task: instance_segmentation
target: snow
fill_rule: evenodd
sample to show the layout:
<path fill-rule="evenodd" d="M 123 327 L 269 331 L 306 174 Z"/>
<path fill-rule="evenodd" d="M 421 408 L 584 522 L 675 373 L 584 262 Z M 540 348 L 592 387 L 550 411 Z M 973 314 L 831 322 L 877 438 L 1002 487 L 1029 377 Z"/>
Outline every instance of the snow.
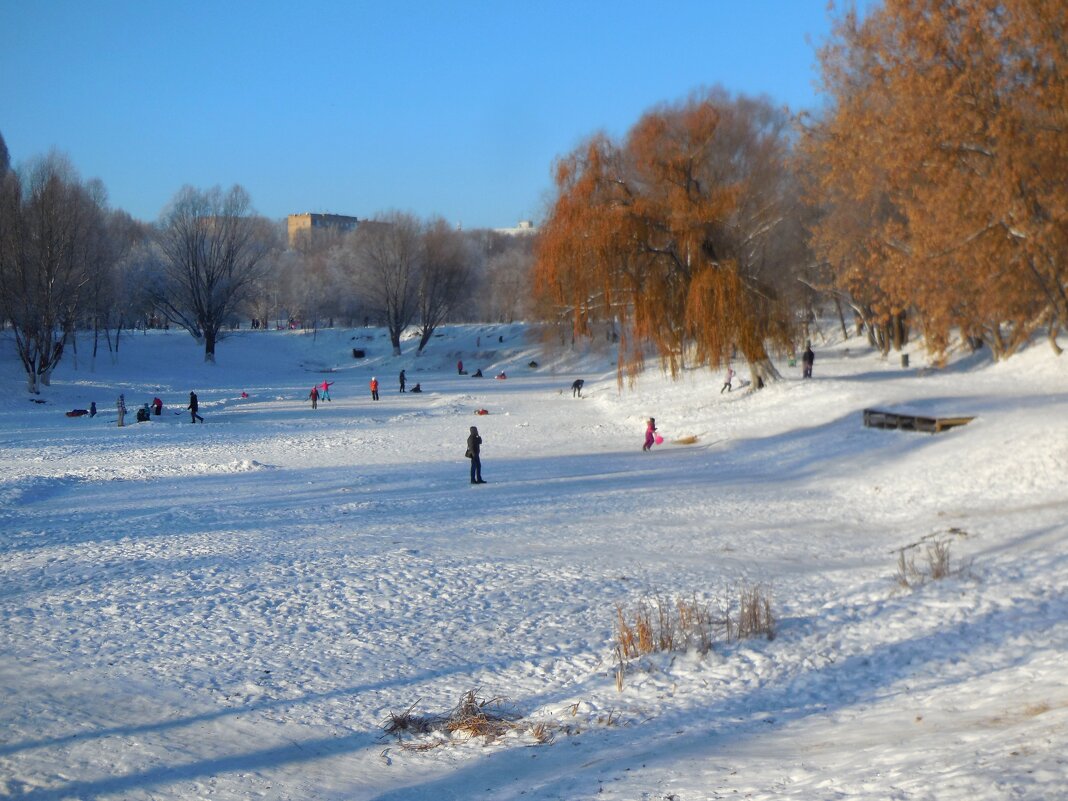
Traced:
<path fill-rule="evenodd" d="M 720 393 L 723 375 L 691 369 L 676 383 L 650 367 L 631 390 L 616 388 L 613 353 L 594 351 L 541 352 L 522 325 L 448 327 L 417 357 L 411 340 L 396 358 L 378 329 L 238 332 L 222 342 L 212 367 L 189 336 L 173 331 L 123 336 L 118 357 L 69 354 L 36 404 L 29 401 L 9 336 L 0 342 L 0 797 L 18 799 L 775 799 L 1045 799 L 1065 797 L 1068 774 L 1068 491 L 1068 363 L 1040 344 L 1003 363 L 958 354 L 940 369 L 913 348 L 909 370 L 871 351 L 863 340 L 817 339 L 813 380 L 781 362 L 785 380 L 756 393 Z M 710 652 L 657 653 L 631 661 L 616 689 L 615 611 L 653 598 L 695 598 L 720 610 L 746 585 L 764 588 L 778 622 L 775 637 L 716 642 Z M 383 727 L 394 714 L 444 715 L 468 692 L 505 701 L 522 725 L 492 742 L 456 734 L 386 736 Z M 950 542 L 952 576 L 902 586 L 895 578 L 899 548 L 933 540 Z M 863 428 L 864 408 L 976 419 L 938 435 Z M 470 486 L 463 452 L 470 424 L 482 433 L 485 486 Z M 647 416 L 655 416 L 666 444 L 640 452 Z M 164 415 L 136 424 L 132 412 L 159 394 Z M 336 382 L 314 413 L 306 395 L 324 377 Z M 114 400 L 123 391 L 130 409 L 124 429 L 115 426 Z M 192 425 L 184 408 L 196 390 L 205 424 Z M 455 375 L 461 356 L 465 365 L 508 380 Z M 424 394 L 396 392 L 401 367 Z M 96 400 L 98 417 L 64 417 Z M 380 377 L 382 401 L 370 399 L 370 375 Z M 552 735 L 546 744 L 531 734 L 538 722 Z M 582 400 L 570 395 L 576 377 L 585 378 Z M 923 544 L 908 551 L 923 565 Z"/>

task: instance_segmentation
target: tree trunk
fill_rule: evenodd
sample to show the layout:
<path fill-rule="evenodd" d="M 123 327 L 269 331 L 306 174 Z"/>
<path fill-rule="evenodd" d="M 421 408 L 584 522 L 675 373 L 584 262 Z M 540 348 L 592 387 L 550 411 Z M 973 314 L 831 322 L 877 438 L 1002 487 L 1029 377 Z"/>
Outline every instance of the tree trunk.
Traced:
<path fill-rule="evenodd" d="M 849 338 L 847 325 L 844 318 L 844 314 L 840 298 L 835 294 L 834 300 L 844 340 Z"/>
<path fill-rule="evenodd" d="M 906 313 L 903 311 L 892 315 L 890 323 L 892 332 L 893 346 L 894 350 L 900 351 L 907 342 L 907 336 Z"/>
<path fill-rule="evenodd" d="M 422 330 L 417 350 L 417 355 L 421 355 L 430 338 L 433 334 L 434 328 L 425 328 Z"/>
<path fill-rule="evenodd" d="M 765 354 L 764 356 L 748 361 L 751 382 L 750 387 L 751 391 L 762 389 L 766 384 L 775 381 L 779 381 L 782 377 L 769 358 Z"/>
<path fill-rule="evenodd" d="M 205 363 L 215 364 L 215 349 L 217 337 L 215 333 L 210 331 L 204 331 L 205 352 L 204 359 Z"/>

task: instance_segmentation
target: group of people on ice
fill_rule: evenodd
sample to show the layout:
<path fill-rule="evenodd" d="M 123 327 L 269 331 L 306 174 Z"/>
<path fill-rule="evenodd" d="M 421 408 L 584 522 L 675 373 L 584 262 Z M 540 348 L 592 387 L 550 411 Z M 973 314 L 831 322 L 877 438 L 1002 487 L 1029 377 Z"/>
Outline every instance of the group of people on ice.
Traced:
<path fill-rule="evenodd" d="M 137 422 L 148 422 L 152 416 L 162 416 L 163 402 L 157 395 L 151 402 L 146 402 L 138 408 L 135 417 Z M 117 421 L 117 427 L 125 427 L 125 416 L 128 411 L 124 393 L 120 393 L 116 401 Z M 186 408 L 191 412 L 191 422 L 195 424 L 199 420 L 202 424 L 205 420 L 198 414 L 199 402 L 195 392 L 191 391 L 189 397 L 189 403 Z M 90 404 L 90 410 L 75 409 L 66 414 L 72 417 L 86 415 L 94 418 L 98 412 L 95 401 Z"/>
<path fill-rule="evenodd" d="M 317 409 L 319 399 L 330 401 L 329 388 L 336 382 L 329 382 L 324 379 L 323 383 L 313 386 L 309 394 L 309 398 L 311 402 L 313 410 Z"/>
<path fill-rule="evenodd" d="M 488 483 L 482 478 L 481 463 L 482 438 L 476 426 L 470 426 L 465 456 L 470 460 L 470 483 L 474 485 Z M 654 446 L 664 443 L 663 437 L 658 433 L 655 418 L 649 416 L 646 420 L 645 436 L 642 451 L 649 452 Z M 335 382 L 325 380 L 314 385 L 308 394 L 313 410 L 317 409 L 319 400 L 331 401 L 329 389 Z M 138 422 L 149 420 L 150 412 L 161 416 L 163 403 L 157 396 L 150 403 L 146 403 L 137 411 Z M 802 376 L 806 379 L 811 378 L 815 356 L 810 343 L 806 341 L 806 347 L 802 355 Z M 191 412 L 191 423 L 205 422 L 199 414 L 199 402 L 195 392 L 191 390 L 186 410 Z M 127 409 L 124 394 L 120 394 L 116 402 L 119 426 L 123 426 Z M 732 365 L 728 364 L 724 382 L 720 392 L 731 392 L 735 373 Z M 96 405 L 94 401 L 88 410 L 77 409 L 67 412 L 68 416 L 96 415 Z M 372 401 L 379 401 L 379 381 L 374 375 L 369 384 Z M 571 384 L 572 397 L 581 398 L 584 379 L 577 379 Z M 399 392 L 403 393 L 407 391 L 406 371 L 401 369 L 398 376 Z M 461 359 L 457 364 L 458 375 L 467 375 Z M 414 393 L 422 392 L 418 382 L 410 391 Z M 506 376 L 502 371 L 497 377 L 502 379 Z M 481 369 L 475 375 L 481 377 Z M 247 393 L 242 393 L 242 397 L 247 397 Z"/>

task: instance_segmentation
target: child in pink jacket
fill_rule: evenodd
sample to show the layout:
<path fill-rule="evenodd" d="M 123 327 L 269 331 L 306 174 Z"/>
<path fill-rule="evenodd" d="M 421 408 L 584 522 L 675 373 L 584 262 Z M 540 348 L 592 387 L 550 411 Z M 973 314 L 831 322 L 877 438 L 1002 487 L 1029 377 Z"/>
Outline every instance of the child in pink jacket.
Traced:
<path fill-rule="evenodd" d="M 656 431 L 655 418 L 649 418 L 647 421 L 647 428 L 645 434 L 645 441 L 643 447 L 643 451 L 649 451 L 653 445 Z"/>

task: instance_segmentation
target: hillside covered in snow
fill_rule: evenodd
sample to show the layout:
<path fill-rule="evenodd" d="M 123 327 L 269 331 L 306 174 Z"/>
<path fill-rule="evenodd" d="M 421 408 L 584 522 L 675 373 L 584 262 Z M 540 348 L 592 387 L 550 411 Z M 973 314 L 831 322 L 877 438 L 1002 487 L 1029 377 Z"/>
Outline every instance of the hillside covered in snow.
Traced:
<path fill-rule="evenodd" d="M 69 353 L 41 397 L 29 397 L 9 338 L 0 339 L 0 795 L 14 799 L 677 799 L 1048 799 L 1065 797 L 1068 756 L 1068 362 L 1040 344 L 1003 363 L 960 353 L 939 369 L 914 349 L 909 369 L 872 351 L 863 339 L 817 339 L 814 378 L 802 381 L 799 366 L 777 363 L 785 379 L 758 392 L 721 390 L 724 376 L 695 368 L 673 382 L 652 365 L 631 389 L 617 387 L 612 352 L 543 350 L 523 326 L 449 326 L 417 357 L 412 342 L 395 358 L 379 329 L 237 332 L 221 343 L 213 366 L 184 332 L 125 333 L 117 357 Z M 672 617 L 681 603 L 710 615 L 711 648 L 688 647 L 619 659 L 620 624 L 644 609 Z M 862 411 L 872 410 L 973 420 L 938 434 L 865 428 Z M 739 619 L 741 594 L 756 591 L 770 603 L 774 636 L 728 637 L 720 622 Z M 470 485 L 464 443 L 472 424 L 481 431 L 484 485 Z M 485 716 L 487 736 L 441 725 L 466 701 Z M 652 415 L 665 442 L 641 452 L 645 420 Z M 133 410 L 159 396 L 164 413 L 136 424 Z M 332 398 L 312 411 L 308 390 L 326 379 Z M 197 392 L 204 424 L 189 423 L 188 392 Z M 130 408 L 124 428 L 115 424 L 119 392 Z M 423 393 L 397 392 L 400 369 Z M 98 416 L 67 417 L 95 401 Z M 381 401 L 370 399 L 370 378 L 381 383 Z"/>

